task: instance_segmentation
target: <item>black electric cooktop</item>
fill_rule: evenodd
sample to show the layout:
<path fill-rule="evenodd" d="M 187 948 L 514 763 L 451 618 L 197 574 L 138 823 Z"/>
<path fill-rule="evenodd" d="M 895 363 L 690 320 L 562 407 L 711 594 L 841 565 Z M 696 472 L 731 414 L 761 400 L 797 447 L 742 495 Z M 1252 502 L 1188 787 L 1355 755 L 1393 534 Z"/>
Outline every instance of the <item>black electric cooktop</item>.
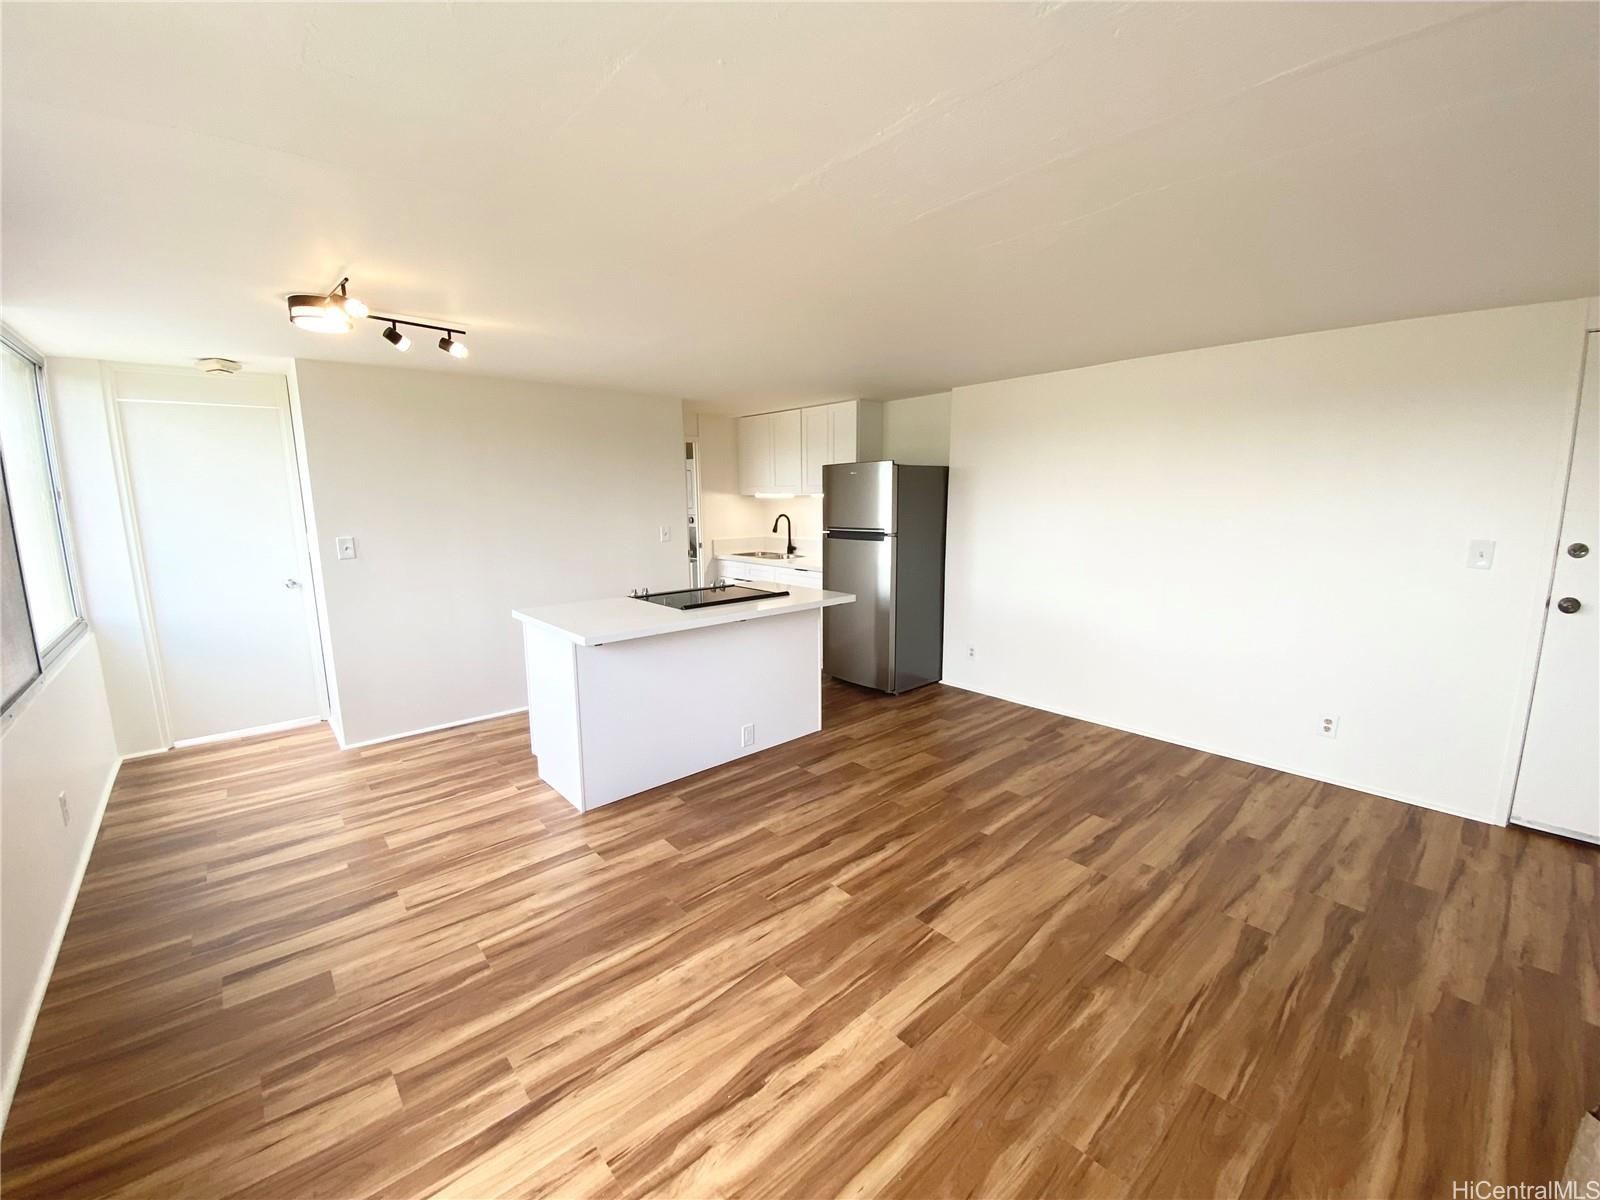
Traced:
<path fill-rule="evenodd" d="M 788 595 L 788 590 L 766 590 L 730 584 L 687 589 L 659 593 L 639 592 L 633 594 L 633 598 L 681 610 L 689 610 L 725 604 L 735 603 Z"/>

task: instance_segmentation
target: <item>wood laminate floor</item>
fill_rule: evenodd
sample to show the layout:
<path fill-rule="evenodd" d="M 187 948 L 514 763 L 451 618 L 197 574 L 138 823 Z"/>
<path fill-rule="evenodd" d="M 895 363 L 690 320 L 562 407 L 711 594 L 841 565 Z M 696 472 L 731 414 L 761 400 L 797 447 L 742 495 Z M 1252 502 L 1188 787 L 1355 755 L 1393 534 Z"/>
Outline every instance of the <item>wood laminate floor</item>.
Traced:
<path fill-rule="evenodd" d="M 320 726 L 127 763 L 118 781 L 28 1056 L 2 1149 L 6 1198 L 76 1196 L 1016 1196 L 1450 1196 L 1451 1180 L 1544 1180 L 1560 1171 L 1582 1108 L 1600 1099 L 1600 943 L 1594 850 L 1542 835 L 1481 825 L 939 686 L 894 699 L 830 685 L 823 733 L 582 817 L 538 782 L 522 720 L 509 718 L 344 753 Z"/>

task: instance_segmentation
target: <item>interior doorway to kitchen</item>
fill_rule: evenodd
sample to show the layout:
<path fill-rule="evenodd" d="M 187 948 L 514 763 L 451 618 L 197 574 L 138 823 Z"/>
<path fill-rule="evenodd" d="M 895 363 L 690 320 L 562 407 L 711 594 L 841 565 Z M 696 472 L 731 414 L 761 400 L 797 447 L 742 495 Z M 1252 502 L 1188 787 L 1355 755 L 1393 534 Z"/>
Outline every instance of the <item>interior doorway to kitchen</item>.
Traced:
<path fill-rule="evenodd" d="M 686 540 L 690 581 L 689 587 L 703 586 L 704 574 L 703 568 L 705 548 L 701 538 L 700 523 L 699 439 L 686 439 L 684 445 L 684 457 L 687 519 L 686 524 Z"/>

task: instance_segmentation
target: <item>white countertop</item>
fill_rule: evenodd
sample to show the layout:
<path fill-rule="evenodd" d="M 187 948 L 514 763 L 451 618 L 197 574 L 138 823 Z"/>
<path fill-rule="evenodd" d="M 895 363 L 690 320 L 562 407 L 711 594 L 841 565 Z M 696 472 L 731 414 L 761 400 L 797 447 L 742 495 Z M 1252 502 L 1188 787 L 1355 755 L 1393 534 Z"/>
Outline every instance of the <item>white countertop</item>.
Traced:
<path fill-rule="evenodd" d="M 713 557 L 720 559 L 787 569 L 821 572 L 822 566 L 820 558 L 802 555 L 798 555 L 793 558 L 778 558 L 762 557 L 746 553 L 718 552 Z"/>
<path fill-rule="evenodd" d="M 785 595 L 684 611 L 628 597 L 618 597 L 517 609 L 512 612 L 517 620 L 544 628 L 582 646 L 591 646 L 822 608 L 855 601 L 854 594 L 791 586 Z"/>

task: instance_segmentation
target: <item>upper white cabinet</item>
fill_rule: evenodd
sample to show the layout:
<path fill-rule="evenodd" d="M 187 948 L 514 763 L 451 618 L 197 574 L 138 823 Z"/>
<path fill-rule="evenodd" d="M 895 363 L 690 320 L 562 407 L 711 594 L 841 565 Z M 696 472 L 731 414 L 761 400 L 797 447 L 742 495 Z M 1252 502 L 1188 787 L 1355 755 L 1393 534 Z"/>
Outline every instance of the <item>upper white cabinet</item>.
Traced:
<path fill-rule="evenodd" d="M 741 418 L 737 421 L 737 438 L 740 492 L 746 495 L 773 491 L 774 466 L 772 448 L 772 414 L 763 414 Z"/>
<path fill-rule="evenodd" d="M 803 489 L 805 468 L 804 459 L 802 410 L 790 410 L 769 414 L 772 425 L 772 490 L 781 493 L 800 493 Z"/>
<path fill-rule="evenodd" d="M 878 461 L 882 455 L 882 407 L 878 401 L 851 400 L 825 406 L 830 420 L 830 446 L 828 463 Z M 821 491 L 819 470 L 817 491 Z"/>
<path fill-rule="evenodd" d="M 761 493 L 820 494 L 823 487 L 822 466 L 832 463 L 876 460 L 881 453 L 881 406 L 878 402 L 855 400 L 741 418 L 738 423 L 738 450 L 741 493 L 748 495 Z"/>
<path fill-rule="evenodd" d="M 739 418 L 737 432 L 740 487 L 742 494 L 771 493 L 799 493 L 803 490 L 805 463 L 802 414 L 800 409 Z"/>
<path fill-rule="evenodd" d="M 822 467 L 824 463 L 839 460 L 829 457 L 833 453 L 832 418 L 832 405 L 812 407 L 800 410 L 803 422 L 804 476 L 802 491 L 808 494 L 816 494 L 822 492 Z"/>

